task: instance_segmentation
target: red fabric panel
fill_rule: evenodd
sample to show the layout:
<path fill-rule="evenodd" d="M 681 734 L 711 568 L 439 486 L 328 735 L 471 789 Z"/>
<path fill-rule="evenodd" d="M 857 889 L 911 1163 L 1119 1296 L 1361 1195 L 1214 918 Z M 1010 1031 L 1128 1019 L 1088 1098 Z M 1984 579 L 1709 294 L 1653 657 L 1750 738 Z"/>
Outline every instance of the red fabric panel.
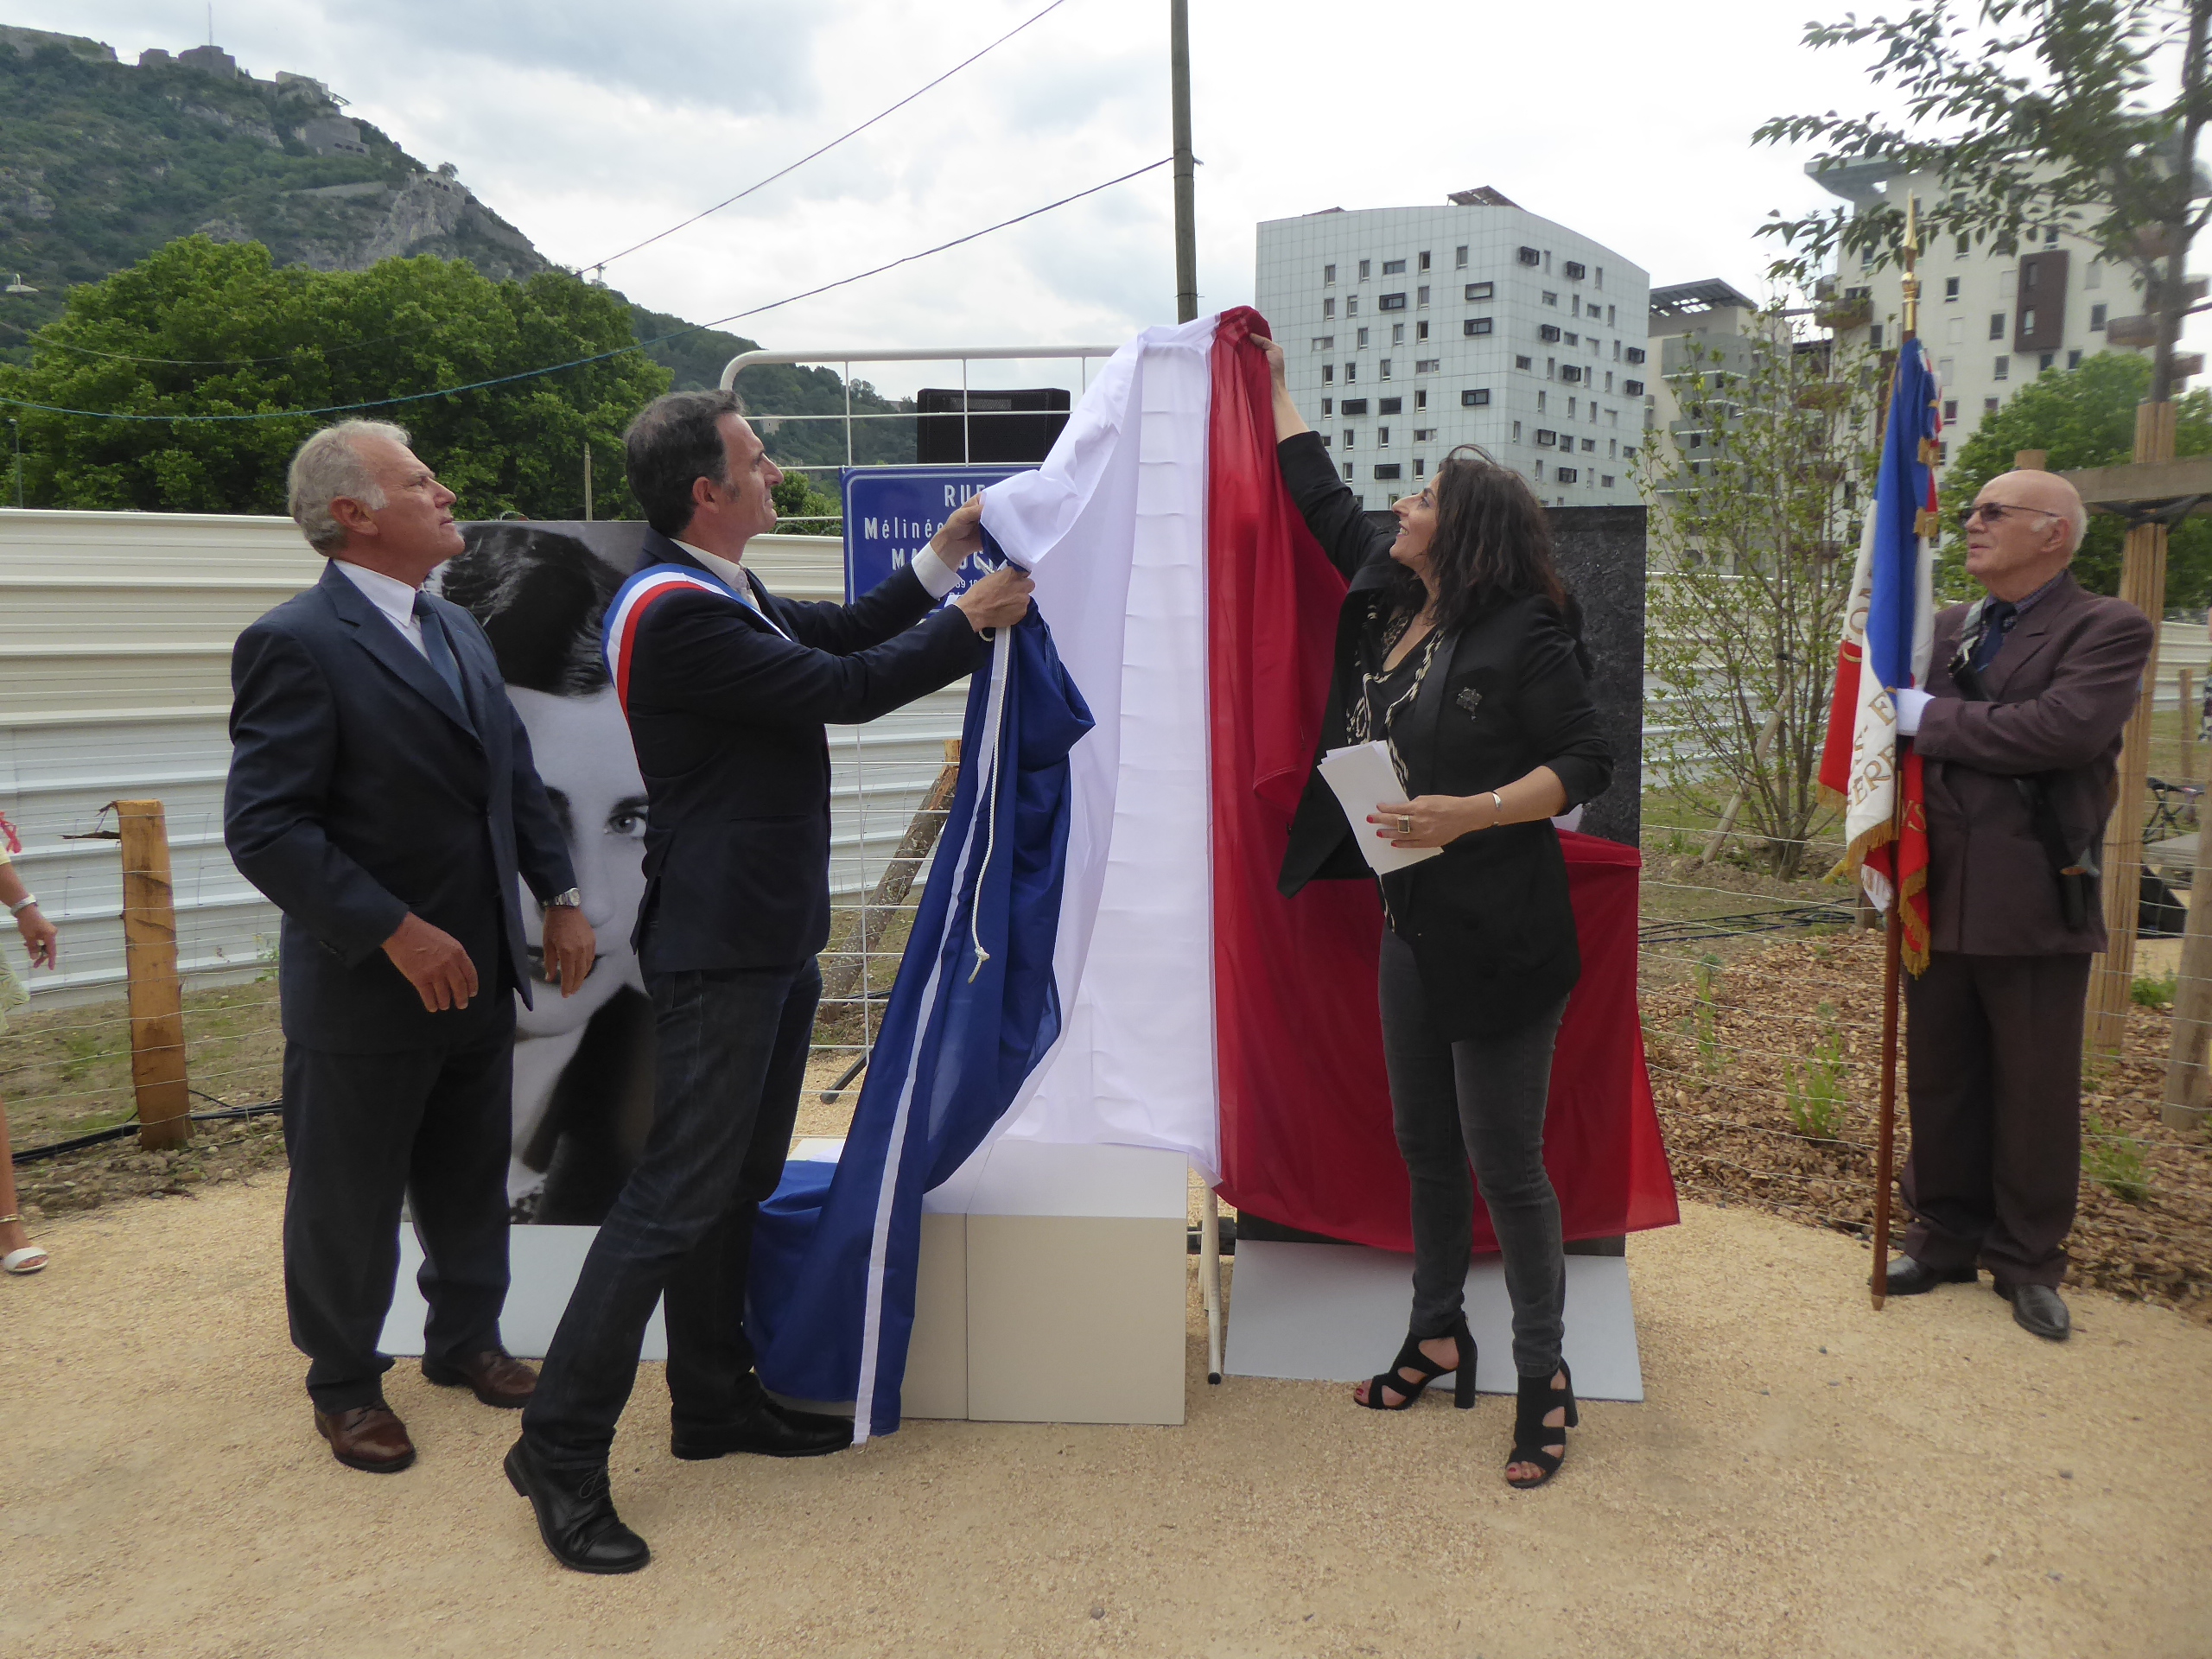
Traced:
<path fill-rule="evenodd" d="M 1292 818 L 1317 744 L 1344 582 L 1309 535 L 1280 480 L 1265 358 L 1247 340 L 1269 332 L 1258 313 L 1243 307 L 1223 315 L 1213 344 L 1208 509 L 1208 558 L 1216 1021 L 1224 1199 L 1291 1227 L 1400 1251 L 1410 1249 L 1408 1179 L 1393 1135 L 1375 993 L 1382 911 L 1371 883 L 1317 880 L 1288 902 L 1274 890 Z M 1614 843 L 1574 835 L 1563 837 L 1585 966 L 1558 1043 L 1547 1130 L 1547 1162 L 1560 1195 L 1567 1237 L 1605 1236 L 1674 1223 L 1679 1217 L 1643 1064 L 1635 986 L 1638 854 Z M 1494 1236 L 1478 1204 L 1476 1248 L 1495 1249 Z"/>

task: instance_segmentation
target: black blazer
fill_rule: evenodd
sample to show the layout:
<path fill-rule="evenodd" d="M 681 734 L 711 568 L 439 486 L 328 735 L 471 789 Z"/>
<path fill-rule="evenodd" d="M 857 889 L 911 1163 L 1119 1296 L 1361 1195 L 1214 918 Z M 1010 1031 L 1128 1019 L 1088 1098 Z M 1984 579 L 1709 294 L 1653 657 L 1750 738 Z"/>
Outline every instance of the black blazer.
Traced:
<path fill-rule="evenodd" d="M 628 723 L 651 802 L 645 861 L 647 885 L 636 936 L 646 973 L 780 969 L 800 963 L 828 942 L 830 766 L 824 724 L 865 722 L 972 672 L 988 661 L 989 646 L 954 607 L 930 614 L 934 601 L 911 569 L 902 569 L 849 606 L 779 599 L 753 578 L 755 596 L 782 636 L 757 613 L 720 594 L 683 586 L 651 601 L 632 642 L 627 696 Z M 713 575 L 667 537 L 647 531 L 638 568 L 670 563 Z"/>
<path fill-rule="evenodd" d="M 463 678 L 465 711 L 429 664 L 334 563 L 314 587 L 268 613 L 239 635 L 232 653 L 232 759 L 225 798 L 225 842 L 238 870 L 283 911 L 279 970 L 283 1027 L 288 1039 L 327 1052 L 369 1053 L 487 1040 L 512 1027 L 510 989 L 531 997 L 517 876 L 543 900 L 575 885 L 564 839 L 533 765 L 527 734 L 506 696 L 492 647 L 470 613 L 433 596 Z M 477 969 L 481 992 L 466 1009 L 432 1014 L 380 949 L 410 911 L 461 940 Z"/>
<path fill-rule="evenodd" d="M 1440 855 L 1382 879 L 1391 924 L 1413 949 L 1433 1029 L 1451 1040 L 1512 1031 L 1567 994 L 1580 976 L 1580 957 L 1563 857 L 1554 826 L 1543 820 L 1469 834 L 1447 845 Z M 1611 752 L 1599 733 L 1574 634 L 1548 600 L 1533 596 L 1498 604 L 1440 645 L 1417 699 L 1397 728 L 1411 794 L 1477 795 L 1513 782 L 1539 766 L 1549 766 L 1563 781 L 1570 807 L 1600 794 L 1611 780 Z M 1359 692 L 1362 641 L 1378 638 L 1387 622 L 1382 595 L 1395 568 L 1387 552 L 1394 537 L 1368 520 L 1315 434 L 1283 440 L 1278 455 L 1287 487 L 1320 546 L 1351 584 L 1339 616 L 1331 684 L 1317 755 L 1349 741 L 1349 703 Z M 1310 779 L 1294 821 L 1279 887 L 1289 897 L 1310 880 L 1370 878 L 1354 829 L 1318 771 Z"/>

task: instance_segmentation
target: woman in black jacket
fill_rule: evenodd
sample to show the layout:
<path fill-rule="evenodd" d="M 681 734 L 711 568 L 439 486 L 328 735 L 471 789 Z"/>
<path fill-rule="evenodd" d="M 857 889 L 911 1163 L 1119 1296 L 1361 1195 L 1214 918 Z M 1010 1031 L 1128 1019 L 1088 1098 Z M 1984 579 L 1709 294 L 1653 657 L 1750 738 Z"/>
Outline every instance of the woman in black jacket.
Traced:
<path fill-rule="evenodd" d="M 1469 1155 L 1500 1244 L 1511 1305 L 1518 1391 L 1509 1484 L 1540 1485 L 1558 1469 L 1577 1412 L 1562 1352 L 1564 1273 L 1559 1205 L 1542 1164 L 1542 1134 L 1554 1036 L 1580 966 L 1564 860 L 1551 818 L 1604 791 L 1611 763 L 1590 700 L 1576 613 L 1554 569 L 1548 519 L 1525 481 L 1471 447 L 1452 452 L 1422 490 L 1395 503 L 1396 537 L 1372 526 L 1287 393 L 1281 347 L 1262 340 L 1271 364 L 1279 461 L 1288 489 L 1320 545 L 1351 584 L 1342 610 L 1320 749 L 1376 741 L 1388 744 L 1405 798 L 1379 803 L 1366 822 L 1396 848 L 1442 848 L 1442 854 L 1384 876 L 1379 996 L 1396 1135 L 1411 1177 L 1414 1268 L 1410 1332 L 1391 1369 L 1355 1390 L 1363 1406 L 1403 1410 L 1438 1376 L 1453 1372 L 1456 1404 L 1472 1406 L 1476 1354 L 1461 1306 L 1473 1224 Z M 1289 897 L 1310 880 L 1368 876 L 1352 827 L 1317 772 L 1297 812 L 1279 886 Z"/>

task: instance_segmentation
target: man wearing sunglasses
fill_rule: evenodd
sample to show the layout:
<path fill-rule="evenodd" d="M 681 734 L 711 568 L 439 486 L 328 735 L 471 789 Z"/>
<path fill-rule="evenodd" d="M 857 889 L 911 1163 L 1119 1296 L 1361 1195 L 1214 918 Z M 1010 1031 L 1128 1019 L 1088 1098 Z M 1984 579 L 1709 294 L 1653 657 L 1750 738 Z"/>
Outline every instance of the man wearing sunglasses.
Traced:
<path fill-rule="evenodd" d="M 2152 623 L 2131 603 L 2085 592 L 2068 569 L 2086 527 L 2086 511 L 2072 486 L 2053 474 L 2020 470 L 1993 478 L 1958 521 L 1967 572 L 1986 589 L 1986 598 L 1938 614 L 1928 686 L 1898 691 L 1898 727 L 1925 760 L 1932 948 L 1927 971 L 1908 982 L 1908 1084 L 1912 1144 L 1902 1188 L 1915 1220 L 1889 1273 L 1890 1294 L 1920 1294 L 1943 1282 L 1973 1282 L 1985 1266 L 2022 1327 L 2049 1340 L 2064 1339 L 2071 1325 L 2061 1295 L 2080 1168 L 2080 1064 L 2089 957 L 2107 944 L 2094 869 L 2116 792 L 2116 762 L 2153 639 Z"/>

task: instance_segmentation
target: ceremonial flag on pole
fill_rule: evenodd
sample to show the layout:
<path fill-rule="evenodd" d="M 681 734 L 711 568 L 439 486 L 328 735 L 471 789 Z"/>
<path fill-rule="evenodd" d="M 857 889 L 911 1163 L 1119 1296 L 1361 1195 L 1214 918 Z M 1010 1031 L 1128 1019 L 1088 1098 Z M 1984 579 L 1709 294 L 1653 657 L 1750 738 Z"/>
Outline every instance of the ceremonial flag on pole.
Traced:
<path fill-rule="evenodd" d="M 1941 421 L 1940 390 L 1918 339 L 1908 335 L 1901 344 L 1894 376 L 1874 495 L 1867 512 L 1846 617 L 1820 773 L 1823 791 L 1845 809 L 1845 868 L 1855 869 L 1872 901 L 1886 911 L 1893 889 L 1901 893 L 1902 958 L 1916 974 L 1928 964 L 1930 935 L 1927 893 L 1928 849 L 1921 760 L 1897 734 L 1895 690 L 1924 687 L 1929 673 L 1934 619 L 1931 542 L 1937 531 L 1934 474 Z"/>

